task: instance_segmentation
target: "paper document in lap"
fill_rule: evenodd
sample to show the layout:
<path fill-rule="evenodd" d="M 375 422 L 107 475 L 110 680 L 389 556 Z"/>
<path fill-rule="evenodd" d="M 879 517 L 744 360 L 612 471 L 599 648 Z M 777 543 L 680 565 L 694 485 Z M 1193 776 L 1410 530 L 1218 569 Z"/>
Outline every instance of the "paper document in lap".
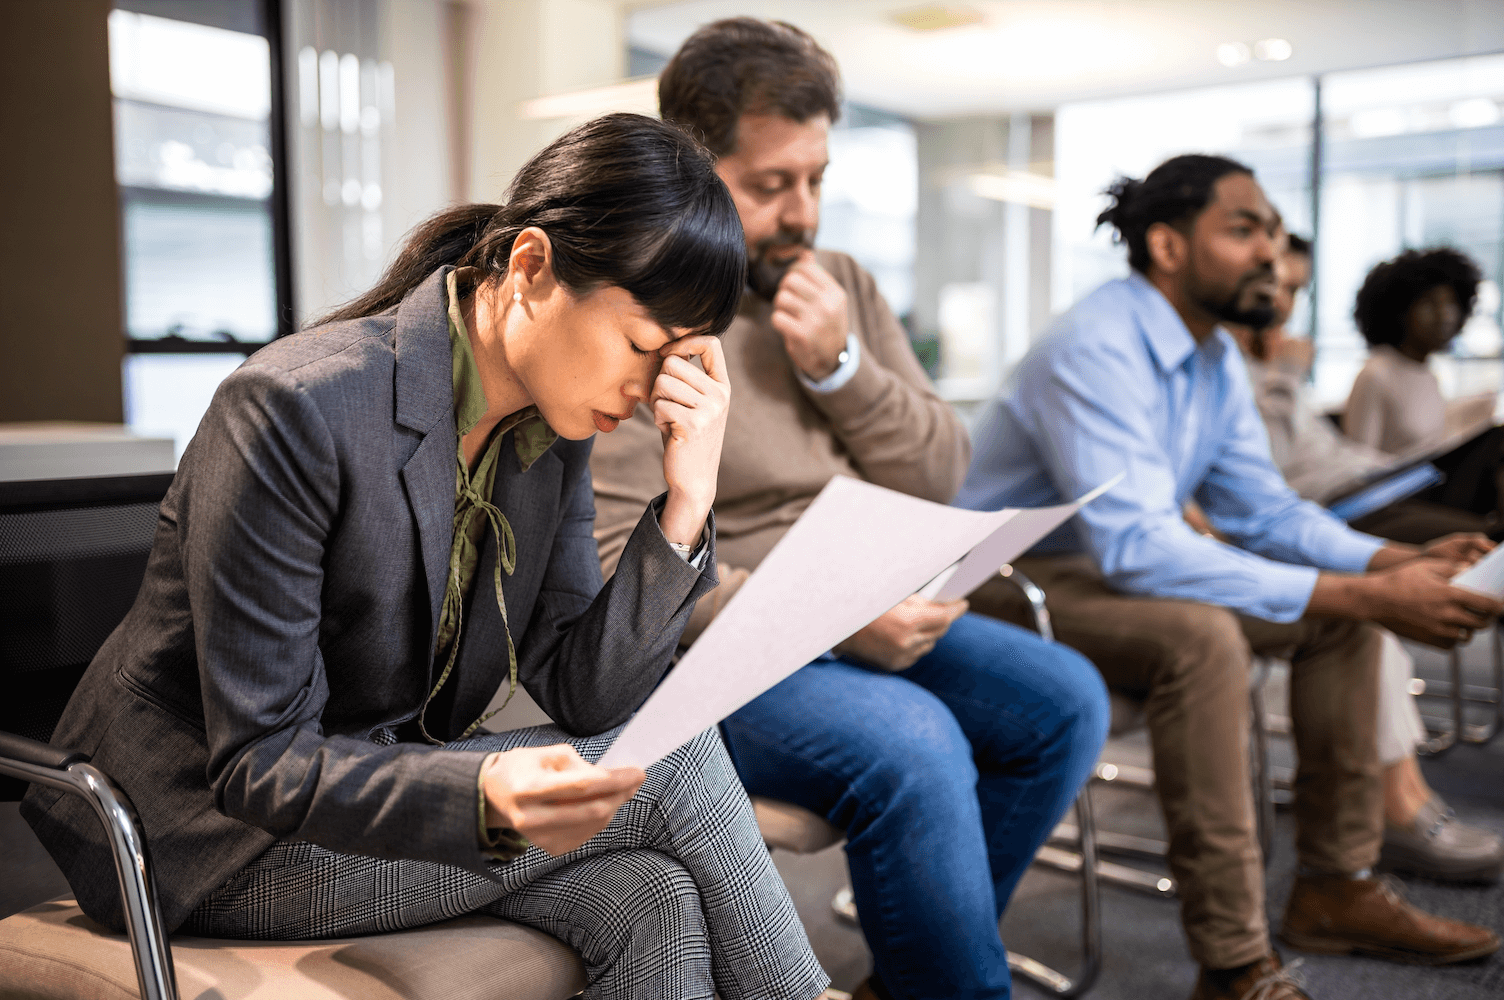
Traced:
<path fill-rule="evenodd" d="M 715 724 L 916 592 L 944 602 L 966 595 L 1118 480 L 1113 480 L 1074 503 L 1040 509 L 979 512 L 932 503 L 849 477 L 834 477 L 707 628 L 624 729 L 600 762 L 601 766 L 650 765 Z"/>

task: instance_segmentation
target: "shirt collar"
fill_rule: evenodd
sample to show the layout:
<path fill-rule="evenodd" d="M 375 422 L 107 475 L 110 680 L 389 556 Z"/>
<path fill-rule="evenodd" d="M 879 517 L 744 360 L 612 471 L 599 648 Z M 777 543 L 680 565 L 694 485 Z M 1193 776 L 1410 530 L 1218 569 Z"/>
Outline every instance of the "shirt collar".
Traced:
<path fill-rule="evenodd" d="M 1212 359 L 1218 359 L 1226 349 L 1226 336 L 1219 326 L 1204 343 L 1198 343 L 1178 313 L 1163 294 L 1141 273 L 1133 271 L 1126 280 L 1135 302 L 1135 312 L 1142 334 L 1161 372 L 1168 373 L 1182 366 L 1191 355 L 1200 348 Z"/>
<path fill-rule="evenodd" d="M 460 439 L 477 425 L 486 412 L 488 405 L 463 316 L 460 289 L 462 283 L 473 283 L 477 273 L 476 268 L 459 268 L 447 274 L 449 332 L 452 352 L 454 411 L 457 434 Z M 536 407 L 531 405 L 505 417 L 492 432 L 493 440 L 514 429 L 514 445 L 521 467 L 524 472 L 557 440 L 557 436 L 542 418 Z"/>

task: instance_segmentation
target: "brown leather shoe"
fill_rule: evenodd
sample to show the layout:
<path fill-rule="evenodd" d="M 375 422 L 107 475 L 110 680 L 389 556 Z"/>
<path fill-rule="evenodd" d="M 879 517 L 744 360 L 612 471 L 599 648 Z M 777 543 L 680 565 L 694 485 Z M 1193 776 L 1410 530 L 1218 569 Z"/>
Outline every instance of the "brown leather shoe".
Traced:
<path fill-rule="evenodd" d="M 1330 954 L 1361 954 L 1410 963 L 1438 965 L 1475 959 L 1492 953 L 1500 947 L 1500 937 L 1489 929 L 1428 914 L 1404 901 L 1399 882 L 1391 877 L 1357 879 L 1339 875 L 1298 877 L 1285 912 L 1280 938 L 1293 947 L 1307 951 Z"/>
<path fill-rule="evenodd" d="M 1190 1000 L 1312 1000 L 1303 989 L 1303 976 L 1296 970 L 1300 959 L 1283 968 L 1279 955 L 1271 952 L 1236 979 L 1224 990 L 1214 983 L 1209 970 L 1202 968 Z"/>

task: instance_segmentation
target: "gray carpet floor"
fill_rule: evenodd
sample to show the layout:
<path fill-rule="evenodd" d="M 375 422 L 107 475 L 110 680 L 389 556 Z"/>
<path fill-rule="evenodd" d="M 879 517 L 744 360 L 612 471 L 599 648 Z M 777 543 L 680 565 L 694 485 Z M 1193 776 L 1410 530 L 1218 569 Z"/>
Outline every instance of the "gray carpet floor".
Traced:
<path fill-rule="evenodd" d="M 1104 966 L 1093 1000 L 1144 1000 L 1188 997 L 1196 972 L 1186 954 L 1174 902 L 1106 886 L 1102 891 Z M 1504 997 L 1504 957 L 1497 955 L 1481 962 L 1439 969 L 1396 965 L 1369 959 L 1304 956 L 1286 949 L 1286 960 L 1303 958 L 1310 991 L 1317 1000 L 1412 998 L 1419 1000 L 1467 1000 Z M 817 955 L 839 988 L 853 989 L 870 971 L 871 958 L 859 931 L 833 914 L 830 900 L 848 879 L 840 846 L 806 857 L 777 852 L 774 858 L 796 903 Z M 1071 974 L 1079 962 L 1079 883 L 1074 877 L 1035 866 L 1025 877 L 1001 927 L 1009 947 Z M 1460 746 L 1441 757 L 1422 761 L 1428 780 L 1466 820 L 1504 833 L 1504 738 L 1486 747 Z M 67 891 L 66 883 L 10 803 L 0 803 L 0 918 Z M 1456 886 L 1408 878 L 1405 889 L 1412 900 L 1435 912 L 1504 930 L 1504 885 Z M 1164 833 L 1151 793 L 1098 784 L 1093 793 L 1101 828 L 1160 838 Z M 1293 823 L 1288 813 L 1278 815 L 1275 848 L 1269 861 L 1269 919 L 1275 927 L 1294 877 Z M 1104 757 L 1117 763 L 1148 764 L 1148 752 L 1142 733 L 1111 741 Z M 1464 657 L 1470 683 L 1486 683 L 1488 645 L 1480 638 Z M 1445 677 L 1445 659 L 1421 648 L 1416 653 L 1421 677 Z M 507 728 L 537 721 L 514 703 L 502 721 Z M 1289 767 L 1294 758 L 1287 740 L 1274 740 L 1273 762 Z M 1049 994 L 1021 982 L 1014 992 L 1023 1000 Z M 1440 712 L 1440 704 L 1431 702 L 1425 709 Z"/>

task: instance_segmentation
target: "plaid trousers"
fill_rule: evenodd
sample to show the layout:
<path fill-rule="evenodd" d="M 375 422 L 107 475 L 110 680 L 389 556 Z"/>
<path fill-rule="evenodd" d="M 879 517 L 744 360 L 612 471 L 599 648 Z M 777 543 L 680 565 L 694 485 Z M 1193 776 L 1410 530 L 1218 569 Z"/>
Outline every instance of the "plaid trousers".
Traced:
<path fill-rule="evenodd" d="M 388 932 L 480 912 L 522 923 L 557 937 L 581 953 L 588 977 L 587 998 L 783 998 L 811 1000 L 830 982 L 814 957 L 789 896 L 759 836 L 752 810 L 717 731 L 700 735 L 648 770 L 645 783 L 602 832 L 575 851 L 554 858 L 535 847 L 513 861 L 492 864 L 492 879 L 455 867 L 418 860 L 393 861 L 339 853 L 305 842 L 280 841 L 204 900 L 187 919 L 183 933 L 222 937 L 282 940 L 316 939 Z M 617 731 L 582 739 L 570 737 L 553 725 L 456 741 L 451 748 L 492 751 L 570 742 L 586 760 L 596 762 L 609 746 Z"/>

